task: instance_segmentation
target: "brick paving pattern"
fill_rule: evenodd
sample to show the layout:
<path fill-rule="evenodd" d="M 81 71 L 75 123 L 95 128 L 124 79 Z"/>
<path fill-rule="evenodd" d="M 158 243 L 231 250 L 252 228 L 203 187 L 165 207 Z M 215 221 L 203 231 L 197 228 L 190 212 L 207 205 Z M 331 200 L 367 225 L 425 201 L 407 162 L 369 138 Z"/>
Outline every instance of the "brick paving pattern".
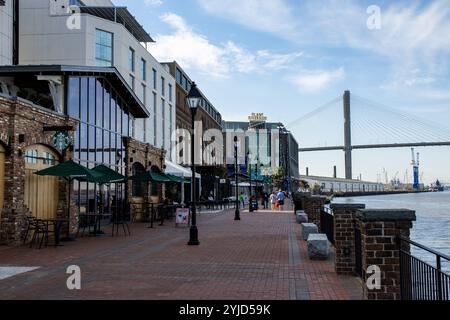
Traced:
<path fill-rule="evenodd" d="M 174 228 L 174 222 L 166 221 L 164 225 L 149 229 L 147 224 L 132 224 L 132 237 L 111 237 L 106 227 L 107 235 L 100 237 L 84 237 L 58 248 L 31 249 L 27 247 L 15 248 L 0 247 L 0 267 L 10 266 L 21 267 L 41 267 L 33 271 L 17 275 L 0 281 L 0 299 L 200 299 L 232 299 L 241 300 L 280 299 L 284 300 L 309 299 L 362 299 L 361 285 L 356 277 L 339 276 L 334 272 L 333 257 L 326 261 L 310 261 L 307 256 L 306 242 L 301 240 L 301 229 L 292 212 L 279 212 L 261 211 L 252 213 L 242 212 L 242 221 L 233 221 L 234 209 L 220 213 L 200 214 L 198 221 L 200 247 L 187 246 L 188 228 Z M 68 276 L 65 272 L 68 265 L 79 265 L 82 273 L 82 290 L 70 291 L 65 284 Z"/>

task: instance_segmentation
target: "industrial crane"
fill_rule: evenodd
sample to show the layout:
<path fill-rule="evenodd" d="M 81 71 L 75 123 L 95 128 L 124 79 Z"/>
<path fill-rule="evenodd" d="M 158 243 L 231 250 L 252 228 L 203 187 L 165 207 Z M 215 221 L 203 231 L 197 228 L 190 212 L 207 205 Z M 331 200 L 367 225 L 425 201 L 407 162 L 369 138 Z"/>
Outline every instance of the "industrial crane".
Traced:
<path fill-rule="evenodd" d="M 411 148 L 412 157 L 412 161 L 411 164 L 413 167 L 413 188 L 414 190 L 418 190 L 419 188 L 419 154 L 418 152 L 415 156 L 414 149 L 415 148 Z"/>

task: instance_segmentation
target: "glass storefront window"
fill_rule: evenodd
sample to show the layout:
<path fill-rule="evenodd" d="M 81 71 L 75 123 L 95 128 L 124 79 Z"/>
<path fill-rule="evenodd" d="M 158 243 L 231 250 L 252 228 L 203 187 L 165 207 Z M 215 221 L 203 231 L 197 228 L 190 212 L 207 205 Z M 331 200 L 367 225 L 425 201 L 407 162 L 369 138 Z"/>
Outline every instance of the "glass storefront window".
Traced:
<path fill-rule="evenodd" d="M 70 108 L 68 110 L 68 114 L 69 116 L 77 119 L 80 118 L 80 101 L 79 97 L 80 87 L 80 78 L 70 78 L 69 81 L 69 104 Z"/>
<path fill-rule="evenodd" d="M 110 107 L 111 101 L 109 91 L 108 92 L 109 88 L 104 90 L 104 96 L 103 121 L 104 121 L 103 126 L 106 129 L 110 130 L 111 128 L 110 110 L 111 106 Z"/>
<path fill-rule="evenodd" d="M 80 107 L 81 118 L 80 116 L 81 121 L 86 122 L 88 121 L 88 79 L 83 77 L 82 79 L 81 77 L 81 85 L 80 89 L 81 103 Z M 69 105 L 69 109 L 73 108 Z M 70 99 L 69 102 L 70 104 Z"/>
<path fill-rule="evenodd" d="M 110 139 L 110 132 L 106 130 L 104 130 L 103 135 L 103 158 L 102 162 L 105 163 L 110 164 L 110 146 L 111 148 Z"/>
<path fill-rule="evenodd" d="M 94 159 L 89 159 L 101 163 L 103 163 L 103 130 L 101 129 L 96 129 L 96 158 Z"/>
<path fill-rule="evenodd" d="M 90 79 L 89 77 L 89 85 L 87 95 L 88 93 L 88 112 L 89 114 L 88 118 L 88 122 L 92 124 L 95 124 L 95 116 L 96 112 L 95 108 L 96 98 L 96 79 L 91 77 Z"/>
<path fill-rule="evenodd" d="M 88 141 L 87 145 L 88 144 L 87 156 L 86 160 L 95 161 L 95 149 L 96 147 L 95 142 L 96 144 L 95 135 L 95 127 L 91 126 L 88 126 L 89 136 Z"/>
<path fill-rule="evenodd" d="M 125 165 L 124 161 L 125 153 L 122 137 L 129 135 L 129 122 L 134 120 L 129 116 L 125 101 L 121 101 L 114 89 L 106 79 L 93 77 L 69 77 L 67 113 L 76 118 L 78 114 L 80 123 L 75 136 L 74 160 L 85 166 L 92 168 L 102 163 L 125 175 Z M 75 198 L 79 206 L 79 212 L 85 212 L 92 208 L 97 190 L 95 184 L 79 183 L 75 189 Z M 120 205 L 125 196 L 125 189 L 123 185 L 118 184 L 110 189 L 110 196 Z M 143 119 L 137 119 L 141 124 L 137 131 L 143 138 L 146 132 L 142 129 Z M 31 156 L 29 161 L 33 161 Z M 54 160 L 46 159 L 50 162 Z"/>
<path fill-rule="evenodd" d="M 98 126 L 103 127 L 103 116 L 104 118 L 103 109 L 103 92 L 104 94 L 103 84 L 101 79 L 97 79 L 96 82 L 96 103 L 95 107 L 96 119 L 95 124 Z"/>

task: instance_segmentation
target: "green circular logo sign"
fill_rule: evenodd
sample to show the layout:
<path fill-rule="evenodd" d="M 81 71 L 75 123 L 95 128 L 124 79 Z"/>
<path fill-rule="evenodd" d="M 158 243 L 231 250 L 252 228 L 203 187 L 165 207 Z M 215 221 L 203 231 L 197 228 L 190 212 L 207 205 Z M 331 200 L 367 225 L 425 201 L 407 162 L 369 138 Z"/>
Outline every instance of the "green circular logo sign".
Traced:
<path fill-rule="evenodd" d="M 65 150 L 68 148 L 71 142 L 71 140 L 67 132 L 56 132 L 52 139 L 53 146 L 58 150 L 64 151 Z"/>

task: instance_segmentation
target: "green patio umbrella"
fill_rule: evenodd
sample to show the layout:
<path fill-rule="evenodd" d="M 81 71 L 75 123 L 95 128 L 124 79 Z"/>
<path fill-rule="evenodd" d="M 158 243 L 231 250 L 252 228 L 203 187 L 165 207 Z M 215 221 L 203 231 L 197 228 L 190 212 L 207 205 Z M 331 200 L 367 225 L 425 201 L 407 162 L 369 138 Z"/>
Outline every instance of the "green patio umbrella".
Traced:
<path fill-rule="evenodd" d="M 147 172 L 132 176 L 128 178 L 129 179 L 127 180 L 145 182 L 143 181 L 150 182 L 158 182 L 162 183 L 169 182 L 174 182 L 167 175 L 160 173 L 148 171 Z"/>
<path fill-rule="evenodd" d="M 113 183 L 118 183 L 125 182 L 125 176 L 104 165 L 99 165 L 92 169 L 91 171 L 95 172 L 102 175 L 98 177 L 94 177 L 92 181 L 87 180 L 91 182 L 99 183 L 100 185 L 104 184 Z"/>
<path fill-rule="evenodd" d="M 191 183 L 191 181 L 182 177 L 177 176 L 170 174 L 166 174 L 166 175 L 172 182 L 181 183 Z"/>
<path fill-rule="evenodd" d="M 68 179 L 69 184 L 68 201 L 68 214 L 69 226 L 70 224 L 70 200 L 71 202 L 70 193 L 70 184 L 73 179 L 84 180 L 91 180 L 100 179 L 102 176 L 102 174 L 89 169 L 71 160 L 67 161 L 34 173 L 40 176 L 49 176 L 60 177 Z M 70 226 L 67 233 L 67 240 L 70 240 Z"/>
<path fill-rule="evenodd" d="M 93 179 L 100 178 L 101 174 L 87 168 L 79 164 L 74 162 L 73 160 L 70 160 L 59 164 L 34 173 L 40 176 L 51 176 L 62 177 L 70 179 Z"/>
<path fill-rule="evenodd" d="M 106 184 L 115 183 L 122 183 L 126 181 L 125 176 L 104 165 L 99 165 L 90 170 L 93 172 L 100 174 L 100 176 L 96 177 L 91 177 L 81 178 L 78 180 L 99 184 L 100 188 L 100 207 L 102 208 L 101 212 L 103 213 L 103 201 L 102 186 Z"/>

